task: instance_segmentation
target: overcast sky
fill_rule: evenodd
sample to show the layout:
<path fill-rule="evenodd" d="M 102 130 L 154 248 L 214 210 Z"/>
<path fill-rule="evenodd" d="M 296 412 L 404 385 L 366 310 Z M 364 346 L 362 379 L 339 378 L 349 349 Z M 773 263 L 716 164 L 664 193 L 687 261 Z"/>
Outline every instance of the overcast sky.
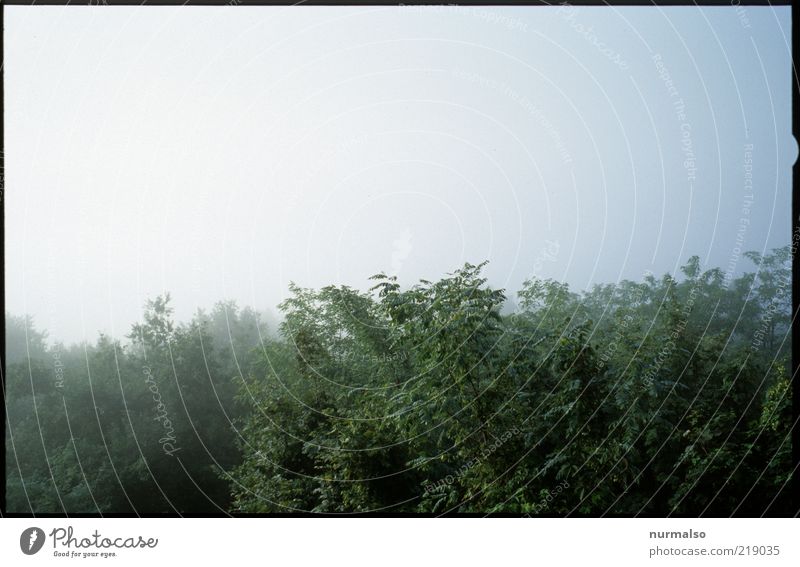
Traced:
<path fill-rule="evenodd" d="M 14 314 L 30 313 L 53 337 L 71 341 L 95 338 L 99 330 L 121 338 L 139 317 L 146 298 L 171 290 L 179 320 L 226 297 L 260 309 L 273 308 L 285 294 L 290 280 L 311 288 L 338 282 L 366 288 L 368 276 L 384 270 L 408 284 L 488 259 L 490 282 L 513 291 L 531 274 L 566 281 L 577 291 L 598 283 L 641 278 L 643 271 L 673 272 L 694 254 L 708 267 L 752 269 L 737 250 L 765 250 L 789 243 L 791 168 L 797 150 L 791 135 L 790 8 L 782 7 L 710 8 L 489 8 L 455 7 L 283 8 L 5 7 L 6 309 Z M 744 164 L 752 158 L 752 188 Z"/>

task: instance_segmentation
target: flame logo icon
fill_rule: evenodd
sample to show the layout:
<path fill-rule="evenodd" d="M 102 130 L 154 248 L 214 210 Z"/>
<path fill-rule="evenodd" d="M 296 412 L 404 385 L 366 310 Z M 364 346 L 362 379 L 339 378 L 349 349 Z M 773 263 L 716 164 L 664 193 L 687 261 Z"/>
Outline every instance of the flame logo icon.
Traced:
<path fill-rule="evenodd" d="M 24 530 L 20 537 L 20 547 L 23 553 L 27 555 L 32 555 L 38 552 L 43 547 L 46 538 L 43 530 L 36 527 L 32 527 Z"/>

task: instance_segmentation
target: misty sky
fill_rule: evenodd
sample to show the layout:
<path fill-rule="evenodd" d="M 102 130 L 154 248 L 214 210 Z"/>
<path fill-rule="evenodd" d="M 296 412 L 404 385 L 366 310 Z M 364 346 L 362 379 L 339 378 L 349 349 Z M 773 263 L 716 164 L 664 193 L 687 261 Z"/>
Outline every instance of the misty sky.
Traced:
<path fill-rule="evenodd" d="M 674 273 L 693 254 L 707 267 L 753 269 L 737 250 L 765 250 L 789 243 L 791 171 L 797 148 L 791 136 L 790 8 L 786 7 L 704 8 L 541 8 L 403 7 L 333 8 L 5 7 L 6 309 L 15 314 L 30 313 L 53 337 L 70 341 L 95 338 L 99 329 L 120 338 L 140 316 L 145 299 L 170 290 L 179 320 L 226 297 L 260 309 L 273 308 L 285 294 L 290 280 L 311 288 L 338 282 L 366 289 L 368 276 L 384 270 L 408 284 L 487 259 L 490 282 L 514 292 L 531 274 L 566 281 L 579 290 L 597 283 L 640 278 L 645 270 Z M 752 190 L 744 166 L 748 144 L 752 144 Z"/>

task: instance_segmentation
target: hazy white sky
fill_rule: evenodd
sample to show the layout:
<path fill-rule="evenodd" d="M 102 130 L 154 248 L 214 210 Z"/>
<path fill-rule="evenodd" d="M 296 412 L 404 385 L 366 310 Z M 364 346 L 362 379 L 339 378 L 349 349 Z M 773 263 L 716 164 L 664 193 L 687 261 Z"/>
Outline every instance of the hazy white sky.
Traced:
<path fill-rule="evenodd" d="M 12 314 L 30 313 L 54 338 L 94 340 L 99 329 L 120 338 L 139 317 L 145 299 L 171 290 L 179 319 L 224 297 L 259 308 L 275 307 L 291 280 L 308 287 L 340 282 L 364 288 L 370 275 L 385 270 L 407 284 L 488 259 L 491 283 L 515 291 L 530 274 L 567 281 L 576 289 L 624 278 L 639 279 L 644 271 L 671 272 L 696 253 L 707 266 L 749 268 L 737 248 L 763 250 L 789 241 L 791 169 L 797 150 L 791 135 L 790 8 L 492 8 L 452 7 L 284 8 L 5 7 L 6 307 Z M 748 144 L 752 144 L 752 191 L 744 167 Z"/>

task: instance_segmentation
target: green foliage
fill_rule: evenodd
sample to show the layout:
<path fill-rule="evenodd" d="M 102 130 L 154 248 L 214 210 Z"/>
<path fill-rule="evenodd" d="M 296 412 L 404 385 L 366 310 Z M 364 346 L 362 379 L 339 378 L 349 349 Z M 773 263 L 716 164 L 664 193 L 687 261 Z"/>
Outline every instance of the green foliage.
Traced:
<path fill-rule="evenodd" d="M 646 273 L 640 282 L 623 281 L 576 294 L 563 283 L 533 278 L 523 284 L 516 313 L 500 315 L 506 293 L 489 285 L 479 265 L 467 265 L 435 282 L 424 281 L 407 288 L 381 273 L 368 293 L 337 285 L 315 290 L 290 285 L 290 297 L 281 304 L 280 336 L 268 336 L 256 313 L 227 301 L 183 324 L 174 324 L 168 295 L 147 302 L 142 323 L 133 326 L 126 345 L 102 336 L 96 344 L 77 347 L 49 346 L 30 320 L 6 317 L 14 352 L 8 370 L 7 498 L 9 511 L 91 512 L 95 511 L 285 513 L 504 513 L 542 515 L 791 515 L 798 511 L 789 494 L 792 470 L 789 266 L 789 247 L 765 255 L 747 254 L 758 270 L 729 281 L 719 269 L 703 270 L 697 257 L 690 258 L 678 278 Z"/>
<path fill-rule="evenodd" d="M 240 313 L 232 303 L 218 305 L 210 317 L 201 313 L 187 324 L 175 325 L 168 294 L 147 302 L 143 323 L 134 325 L 126 345 L 101 335 L 95 344 L 66 348 L 61 345 L 45 346 L 29 320 L 22 329 L 40 352 L 37 357 L 18 356 L 7 368 L 6 393 L 8 423 L 6 441 L 7 483 L 7 510 L 14 512 L 61 513 L 136 512 L 140 513 L 225 511 L 231 504 L 229 481 L 219 474 L 241 463 L 234 423 L 243 416 L 235 401 L 237 386 L 234 380 L 241 367 L 248 369 L 256 355 L 252 352 L 259 342 L 256 317 L 251 313 Z M 231 330 L 234 338 L 225 342 L 209 334 L 223 325 Z M 20 319 L 12 319 L 7 328 L 13 335 L 19 333 Z M 233 364 L 230 353 L 235 350 L 238 364 Z M 24 336 L 11 339 L 25 345 Z"/>

